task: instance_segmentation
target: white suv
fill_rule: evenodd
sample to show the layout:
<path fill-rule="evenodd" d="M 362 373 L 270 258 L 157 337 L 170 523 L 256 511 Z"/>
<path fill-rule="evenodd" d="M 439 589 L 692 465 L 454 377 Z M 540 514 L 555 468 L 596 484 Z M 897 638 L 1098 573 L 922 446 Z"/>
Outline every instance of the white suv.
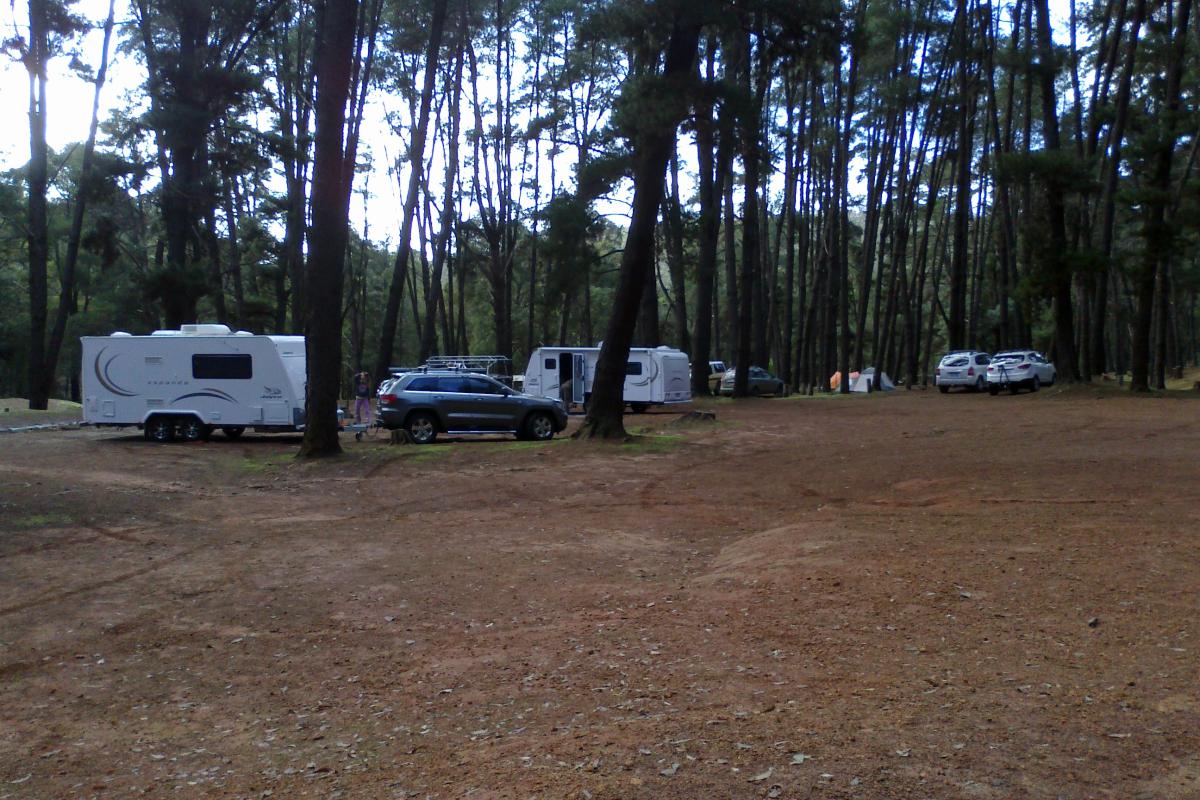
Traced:
<path fill-rule="evenodd" d="M 987 370 L 991 360 L 988 354 L 981 351 L 966 350 L 948 352 L 941 360 L 935 372 L 935 383 L 942 393 L 947 393 L 952 386 L 962 386 L 971 391 L 983 391 L 987 384 Z"/>
<path fill-rule="evenodd" d="M 987 370 L 988 391 L 993 395 L 997 395 L 1002 388 L 1006 388 L 1013 394 L 1023 387 L 1035 392 L 1042 386 L 1050 386 L 1057 380 L 1056 368 L 1040 352 L 1028 350 L 1017 350 L 999 353 L 995 356 Z"/>

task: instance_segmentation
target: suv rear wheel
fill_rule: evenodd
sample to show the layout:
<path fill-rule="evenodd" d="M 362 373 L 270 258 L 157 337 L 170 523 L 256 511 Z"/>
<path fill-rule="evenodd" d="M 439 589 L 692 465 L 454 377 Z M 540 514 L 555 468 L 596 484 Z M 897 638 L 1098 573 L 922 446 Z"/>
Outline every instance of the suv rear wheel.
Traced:
<path fill-rule="evenodd" d="M 426 412 L 415 412 L 406 421 L 405 428 L 411 440 L 417 444 L 429 444 L 435 441 L 437 436 L 437 426 L 436 421 L 432 415 Z"/>

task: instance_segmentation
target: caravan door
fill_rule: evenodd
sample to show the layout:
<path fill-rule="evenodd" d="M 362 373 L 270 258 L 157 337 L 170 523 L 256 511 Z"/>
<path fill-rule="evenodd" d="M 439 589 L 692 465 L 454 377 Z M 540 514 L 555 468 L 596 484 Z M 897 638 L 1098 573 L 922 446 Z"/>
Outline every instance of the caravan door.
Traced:
<path fill-rule="evenodd" d="M 585 404 L 585 397 L 586 359 L 584 354 L 570 354 L 572 361 L 571 388 L 571 403 L 579 405 Z"/>

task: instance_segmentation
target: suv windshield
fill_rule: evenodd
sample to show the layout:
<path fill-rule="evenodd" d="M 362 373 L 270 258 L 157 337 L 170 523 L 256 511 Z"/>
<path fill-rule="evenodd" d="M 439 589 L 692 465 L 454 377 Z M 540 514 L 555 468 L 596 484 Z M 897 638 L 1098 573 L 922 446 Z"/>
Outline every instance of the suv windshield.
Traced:
<path fill-rule="evenodd" d="M 1019 361 L 1026 358 L 1026 354 L 1022 353 L 1001 353 L 993 357 L 993 362 L 1006 361 Z"/>
<path fill-rule="evenodd" d="M 968 365 L 969 361 L 968 357 L 961 355 L 946 355 L 940 363 L 940 366 L 947 367 L 955 367 Z"/>

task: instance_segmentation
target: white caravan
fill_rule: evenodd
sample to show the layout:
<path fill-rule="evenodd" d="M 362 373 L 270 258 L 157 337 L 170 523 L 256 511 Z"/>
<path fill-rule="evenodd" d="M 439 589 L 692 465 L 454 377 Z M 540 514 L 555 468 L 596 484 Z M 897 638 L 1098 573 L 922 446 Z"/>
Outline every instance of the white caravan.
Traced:
<path fill-rule="evenodd" d="M 623 398 L 636 414 L 653 405 L 685 403 L 692 399 L 688 355 L 676 349 L 662 346 L 657 348 L 631 348 L 627 364 Z M 600 351 L 600 347 L 539 347 L 532 353 L 524 377 L 524 391 L 529 394 L 561 400 L 568 408 L 572 405 L 585 406 L 590 396 Z"/>
<path fill-rule="evenodd" d="M 143 429 L 148 440 L 163 442 L 178 438 L 190 441 L 206 438 L 217 427 L 229 438 L 238 438 L 248 426 L 265 433 L 302 430 L 305 410 L 306 356 L 304 337 L 256 335 L 217 324 L 198 324 L 136 336 L 121 331 L 108 336 L 82 337 L 83 422 L 99 426 L 136 426 Z"/>

